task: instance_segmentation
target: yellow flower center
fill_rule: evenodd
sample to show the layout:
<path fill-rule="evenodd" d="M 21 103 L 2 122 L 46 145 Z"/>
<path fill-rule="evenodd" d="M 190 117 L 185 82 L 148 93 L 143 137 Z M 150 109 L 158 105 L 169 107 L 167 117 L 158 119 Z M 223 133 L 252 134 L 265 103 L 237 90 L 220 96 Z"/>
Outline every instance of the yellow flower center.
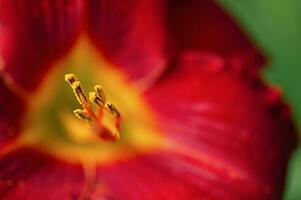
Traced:
<path fill-rule="evenodd" d="M 26 117 L 24 121 L 24 130 L 14 146 L 16 148 L 25 146 L 29 146 L 48 153 L 60 159 L 71 162 L 80 162 L 103 163 L 113 162 L 120 159 L 127 159 L 143 153 L 152 152 L 164 145 L 164 140 L 158 128 L 153 112 L 147 104 L 139 90 L 128 82 L 125 75 L 110 64 L 94 49 L 86 38 L 82 37 L 72 51 L 50 71 L 37 91 L 29 101 L 29 106 Z M 64 81 L 64 75 L 72 72 L 78 75 L 87 90 L 93 90 L 93 85 L 100 84 L 105 88 L 108 100 L 118 106 L 118 110 L 122 113 L 122 122 L 120 125 L 120 139 L 114 142 L 103 140 L 99 137 L 99 132 L 94 129 L 88 123 L 74 117 L 73 111 L 78 108 L 78 104 L 74 98 L 69 86 Z M 112 120 L 112 115 L 106 115 L 102 120 L 101 124 L 110 129 L 116 125 L 116 121 Z M 87 117 L 81 108 L 74 113 L 81 118 Z M 97 105 L 92 105 L 94 110 L 97 109 Z M 93 92 L 90 97 L 93 99 Z"/>

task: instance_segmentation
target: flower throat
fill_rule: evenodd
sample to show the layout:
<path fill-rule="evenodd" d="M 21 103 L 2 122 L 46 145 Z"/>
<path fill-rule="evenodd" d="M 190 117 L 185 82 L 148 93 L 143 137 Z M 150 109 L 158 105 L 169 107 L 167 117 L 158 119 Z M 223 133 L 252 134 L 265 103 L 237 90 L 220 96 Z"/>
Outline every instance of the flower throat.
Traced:
<path fill-rule="evenodd" d="M 165 143 L 161 130 L 157 124 L 156 116 L 145 100 L 136 86 L 130 82 L 126 74 L 116 66 L 113 65 L 106 60 L 85 37 L 82 37 L 67 55 L 59 61 L 53 64 L 54 65 L 44 78 L 37 91 L 29 97 L 28 101 L 27 111 L 23 121 L 22 131 L 19 137 L 11 149 L 20 148 L 24 146 L 36 149 L 53 156 L 58 159 L 68 162 L 76 163 L 80 162 L 99 163 L 109 163 L 130 158 L 148 152 L 152 152 L 161 148 Z M 81 82 L 85 84 L 85 88 L 92 88 L 93 92 L 85 93 L 84 89 L 81 84 Z M 78 101 L 74 99 L 70 90 L 69 83 Z M 79 74 L 81 81 L 77 78 L 74 74 Z M 63 76 L 69 84 L 64 83 Z M 95 86 L 95 82 L 101 84 Z M 81 107 L 78 108 L 79 101 Z"/>

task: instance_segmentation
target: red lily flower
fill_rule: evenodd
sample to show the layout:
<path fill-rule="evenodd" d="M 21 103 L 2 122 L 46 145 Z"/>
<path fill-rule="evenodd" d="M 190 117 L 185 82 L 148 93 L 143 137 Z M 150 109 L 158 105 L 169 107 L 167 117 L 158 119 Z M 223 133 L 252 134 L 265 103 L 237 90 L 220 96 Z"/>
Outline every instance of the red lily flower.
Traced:
<path fill-rule="evenodd" d="M 6 199 L 197 199 L 281 199 L 288 159 L 295 146 L 295 130 L 287 107 L 282 101 L 278 90 L 267 86 L 259 77 L 260 68 L 265 62 L 264 57 L 235 24 L 215 2 L 207 0 L 170 1 L 135 1 L 103 0 L 75 1 L 45 0 L 41 1 L 17 0 L 0 0 L 0 54 L 2 58 L 0 88 L 0 149 L 0 198 Z M 100 139 L 97 134 L 103 135 L 103 128 L 97 133 L 90 125 L 71 116 L 77 105 L 63 79 L 64 73 L 76 72 L 84 85 L 90 86 L 100 83 L 122 116 L 120 127 L 114 125 L 114 115 L 95 122 L 99 126 L 108 128 L 108 134 L 119 127 L 120 139 L 115 142 Z M 88 101 L 80 99 L 83 91 L 76 93 L 76 87 L 71 84 L 83 108 L 78 114 L 81 119 L 92 121 L 91 114 L 84 112 Z M 105 111 L 105 107 L 99 106 L 96 110 Z M 114 110 L 107 107 L 114 114 Z"/>

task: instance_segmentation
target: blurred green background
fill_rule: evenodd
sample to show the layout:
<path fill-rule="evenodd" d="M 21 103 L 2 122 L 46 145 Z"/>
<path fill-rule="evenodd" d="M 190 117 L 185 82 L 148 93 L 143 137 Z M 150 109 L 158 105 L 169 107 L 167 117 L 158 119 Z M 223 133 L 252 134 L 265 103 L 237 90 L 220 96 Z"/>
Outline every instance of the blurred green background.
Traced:
<path fill-rule="evenodd" d="M 270 61 L 269 67 L 264 72 L 264 78 L 274 84 L 280 85 L 283 89 L 284 97 L 292 106 L 292 110 L 295 118 L 295 122 L 298 128 L 300 136 L 301 124 L 301 92 L 300 88 L 301 84 L 301 0 L 219 0 L 222 5 L 235 17 L 250 35 L 266 53 Z M 301 150 L 300 146 L 293 156 L 289 165 L 286 189 L 284 196 L 284 200 L 301 200 Z"/>

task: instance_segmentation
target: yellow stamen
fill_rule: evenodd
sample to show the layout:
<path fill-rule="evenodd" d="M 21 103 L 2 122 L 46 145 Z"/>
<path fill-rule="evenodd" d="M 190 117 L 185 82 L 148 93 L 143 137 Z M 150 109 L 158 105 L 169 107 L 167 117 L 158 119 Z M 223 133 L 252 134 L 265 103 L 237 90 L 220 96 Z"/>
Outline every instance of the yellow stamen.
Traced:
<path fill-rule="evenodd" d="M 79 81 L 77 77 L 73 74 L 66 74 L 65 77 L 65 81 L 69 82 L 70 85 L 72 86 L 72 85 L 75 81 Z"/>
<path fill-rule="evenodd" d="M 91 120 L 88 116 L 88 115 L 85 111 L 80 109 L 77 109 L 73 111 L 74 115 L 81 120 L 86 121 L 91 121 Z"/>
<path fill-rule="evenodd" d="M 106 96 L 104 90 L 101 85 L 96 85 L 94 88 L 96 95 L 104 102 L 106 102 Z"/>
<path fill-rule="evenodd" d="M 89 97 L 90 101 L 96 104 L 100 107 L 104 107 L 105 102 L 99 98 L 95 92 L 89 92 Z"/>
<path fill-rule="evenodd" d="M 119 134 L 120 114 L 116 107 L 110 102 L 106 102 L 106 96 L 103 89 L 99 84 L 94 87 L 95 92 L 89 92 L 89 100 L 99 106 L 99 115 L 95 114 L 95 113 L 87 100 L 87 98 L 82 86 L 81 85 L 79 79 L 73 74 L 65 74 L 65 81 L 69 83 L 79 103 L 82 107 L 82 109 L 77 109 L 73 111 L 74 115 L 81 120 L 89 122 L 92 128 L 96 131 L 98 135 L 104 139 L 117 140 L 120 138 Z M 114 117 L 113 127 L 109 127 L 103 123 L 104 115 L 108 114 L 112 114 Z"/>
<path fill-rule="evenodd" d="M 110 102 L 106 102 L 105 107 L 108 111 L 112 113 L 115 117 L 119 118 L 120 116 L 120 114 L 116 106 Z"/>
<path fill-rule="evenodd" d="M 85 102 L 87 102 L 87 98 L 82 87 L 80 83 L 80 81 L 74 81 L 71 86 L 76 97 L 78 101 L 81 105 Z"/>

